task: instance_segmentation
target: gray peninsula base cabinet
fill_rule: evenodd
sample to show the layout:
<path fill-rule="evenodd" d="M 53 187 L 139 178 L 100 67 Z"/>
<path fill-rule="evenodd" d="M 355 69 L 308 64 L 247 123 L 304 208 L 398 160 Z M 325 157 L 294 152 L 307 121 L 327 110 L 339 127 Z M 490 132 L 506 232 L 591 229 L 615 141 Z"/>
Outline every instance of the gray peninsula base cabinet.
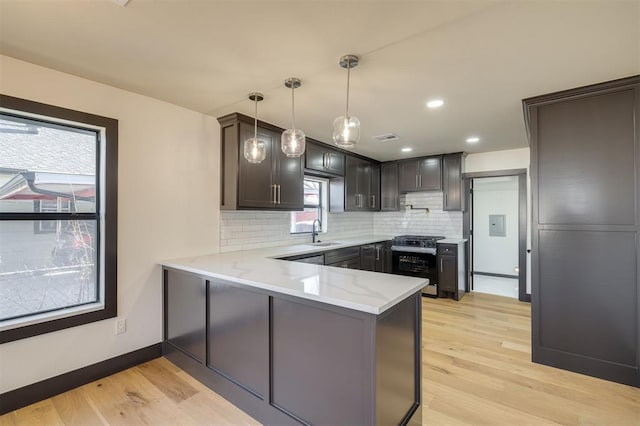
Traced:
<path fill-rule="evenodd" d="M 419 291 L 378 315 L 299 298 L 164 267 L 164 328 L 163 355 L 213 390 L 264 424 L 279 425 L 317 424 L 322 425 L 374 425 L 421 424 L 421 331 L 421 300 Z"/>

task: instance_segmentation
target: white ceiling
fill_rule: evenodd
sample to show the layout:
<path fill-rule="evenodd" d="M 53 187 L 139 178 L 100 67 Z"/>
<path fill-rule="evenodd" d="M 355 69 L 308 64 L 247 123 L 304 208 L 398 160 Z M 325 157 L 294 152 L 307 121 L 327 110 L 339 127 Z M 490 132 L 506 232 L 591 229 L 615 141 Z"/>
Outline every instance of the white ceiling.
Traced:
<path fill-rule="evenodd" d="M 304 85 L 296 91 L 296 124 L 309 136 L 330 143 L 332 121 L 345 111 L 346 71 L 338 66 L 339 57 L 349 53 L 361 56 L 360 66 L 352 70 L 350 111 L 362 122 L 361 141 L 354 151 L 381 160 L 454 151 L 482 152 L 527 146 L 520 102 L 523 98 L 640 73 L 640 1 L 519 1 L 452 0 L 448 1 L 301 1 L 131 0 L 125 8 L 109 0 L 0 0 L 0 53 L 163 100 L 215 116 L 237 111 L 252 114 L 253 106 L 245 96 L 255 90 L 266 93 L 258 114 L 264 120 L 287 128 L 290 122 L 290 92 L 282 85 L 285 77 L 300 77 Z M 372 136 L 393 132 L 401 137 L 397 142 L 373 142 Z M 438 110 L 427 110 L 424 102 L 433 98 L 443 98 L 446 104 Z M 463 141 L 474 134 L 482 140 L 473 146 Z M 401 154 L 400 147 L 413 147 L 411 154 Z"/>

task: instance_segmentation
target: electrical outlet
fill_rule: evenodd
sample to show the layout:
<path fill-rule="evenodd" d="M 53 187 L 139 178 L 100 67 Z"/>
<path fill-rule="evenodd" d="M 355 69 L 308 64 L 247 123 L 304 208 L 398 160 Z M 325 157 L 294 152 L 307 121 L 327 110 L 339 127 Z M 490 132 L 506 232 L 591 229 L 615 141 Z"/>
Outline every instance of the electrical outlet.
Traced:
<path fill-rule="evenodd" d="M 126 319 L 117 319 L 115 325 L 115 334 L 117 335 L 122 334 L 126 332 Z"/>

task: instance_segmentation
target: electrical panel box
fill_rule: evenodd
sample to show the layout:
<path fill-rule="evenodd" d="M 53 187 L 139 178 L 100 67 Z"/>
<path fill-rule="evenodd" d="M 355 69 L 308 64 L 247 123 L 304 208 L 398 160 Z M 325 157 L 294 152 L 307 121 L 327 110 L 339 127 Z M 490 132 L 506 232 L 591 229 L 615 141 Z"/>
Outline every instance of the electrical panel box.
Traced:
<path fill-rule="evenodd" d="M 503 215 L 489 215 L 489 236 L 496 237 L 506 237 L 506 215 L 502 214 Z"/>

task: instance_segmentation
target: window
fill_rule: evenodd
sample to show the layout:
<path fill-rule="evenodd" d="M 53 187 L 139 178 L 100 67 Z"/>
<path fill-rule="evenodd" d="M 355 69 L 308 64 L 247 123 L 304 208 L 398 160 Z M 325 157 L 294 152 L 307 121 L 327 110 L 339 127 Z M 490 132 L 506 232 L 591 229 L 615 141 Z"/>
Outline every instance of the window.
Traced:
<path fill-rule="evenodd" d="M 304 178 L 304 211 L 291 212 L 291 218 L 290 233 L 311 233 L 314 220 L 318 219 L 323 223 L 322 230 L 324 233 L 327 229 L 323 219 L 325 213 L 324 205 L 326 205 L 326 181 L 318 179 Z"/>
<path fill-rule="evenodd" d="M 6 96 L 0 94 L 0 343 L 19 339 L 116 316 L 117 156 L 117 120 Z"/>

